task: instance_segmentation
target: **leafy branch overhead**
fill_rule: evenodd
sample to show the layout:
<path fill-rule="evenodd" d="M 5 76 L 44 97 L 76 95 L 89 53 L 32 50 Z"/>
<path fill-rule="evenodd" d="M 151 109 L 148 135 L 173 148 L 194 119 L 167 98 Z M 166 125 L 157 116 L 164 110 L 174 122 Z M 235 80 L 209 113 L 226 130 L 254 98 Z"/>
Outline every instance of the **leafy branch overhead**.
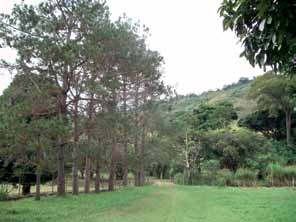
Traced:
<path fill-rule="evenodd" d="M 286 73 L 291 75 L 295 74 L 296 68 L 296 23 L 295 25 L 296 16 L 295 12 L 296 6 L 294 1 L 286 0 L 224 0 L 219 9 L 220 16 L 223 18 L 223 26 L 225 30 L 229 29 L 235 32 L 241 43 L 244 49 L 241 56 L 246 58 L 253 66 L 258 65 L 264 68 L 270 67 L 277 72 Z"/>

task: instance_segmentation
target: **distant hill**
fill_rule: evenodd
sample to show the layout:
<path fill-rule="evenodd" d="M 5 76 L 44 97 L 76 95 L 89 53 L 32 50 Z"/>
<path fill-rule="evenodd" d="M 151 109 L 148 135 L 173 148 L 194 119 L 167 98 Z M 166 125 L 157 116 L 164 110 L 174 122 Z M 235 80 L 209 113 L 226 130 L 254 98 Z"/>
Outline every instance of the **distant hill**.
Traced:
<path fill-rule="evenodd" d="M 222 89 L 209 91 L 203 93 L 199 95 L 192 94 L 188 95 L 180 95 L 175 98 L 172 102 L 170 108 L 172 112 L 178 112 L 191 111 L 198 107 L 202 103 L 214 103 L 222 101 L 227 101 L 231 102 L 238 111 L 239 117 L 240 118 L 244 117 L 249 114 L 253 112 L 256 108 L 256 102 L 252 101 L 247 98 L 247 92 L 249 88 L 252 81 L 246 78 L 241 78 L 238 82 L 233 84 L 224 86 Z"/>

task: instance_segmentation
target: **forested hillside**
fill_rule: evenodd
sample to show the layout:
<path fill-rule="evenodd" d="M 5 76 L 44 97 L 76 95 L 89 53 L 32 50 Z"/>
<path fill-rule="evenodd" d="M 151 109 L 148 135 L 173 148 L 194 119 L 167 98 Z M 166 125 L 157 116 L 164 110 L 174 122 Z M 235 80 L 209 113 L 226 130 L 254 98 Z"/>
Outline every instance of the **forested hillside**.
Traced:
<path fill-rule="evenodd" d="M 256 103 L 248 98 L 247 97 L 247 93 L 249 88 L 252 81 L 246 78 L 242 77 L 238 82 L 232 84 L 226 85 L 221 89 L 213 90 L 205 92 L 199 95 L 194 94 L 184 95 L 179 95 L 172 101 L 171 106 L 172 111 L 177 112 L 187 111 L 191 111 L 198 107 L 202 103 L 208 103 L 213 104 L 218 102 L 227 101 L 233 104 L 237 111 L 240 118 L 244 117 L 253 112 L 256 108 Z"/>

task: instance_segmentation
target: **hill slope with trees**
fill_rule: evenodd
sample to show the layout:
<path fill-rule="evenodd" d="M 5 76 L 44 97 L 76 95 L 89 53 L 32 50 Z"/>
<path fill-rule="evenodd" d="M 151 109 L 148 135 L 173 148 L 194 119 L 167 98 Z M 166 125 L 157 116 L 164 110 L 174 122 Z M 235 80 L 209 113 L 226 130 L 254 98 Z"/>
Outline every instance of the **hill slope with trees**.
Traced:
<path fill-rule="evenodd" d="M 232 84 L 226 85 L 221 89 L 208 91 L 203 93 L 199 95 L 193 94 L 185 95 L 180 95 L 175 97 L 171 104 L 171 110 L 174 112 L 188 111 L 193 110 L 203 103 L 208 103 L 213 104 L 218 102 L 227 101 L 233 104 L 237 111 L 240 118 L 244 117 L 253 112 L 256 108 L 256 103 L 253 101 L 247 98 L 247 93 L 250 87 L 252 81 L 247 78 L 242 77 L 238 82 Z"/>

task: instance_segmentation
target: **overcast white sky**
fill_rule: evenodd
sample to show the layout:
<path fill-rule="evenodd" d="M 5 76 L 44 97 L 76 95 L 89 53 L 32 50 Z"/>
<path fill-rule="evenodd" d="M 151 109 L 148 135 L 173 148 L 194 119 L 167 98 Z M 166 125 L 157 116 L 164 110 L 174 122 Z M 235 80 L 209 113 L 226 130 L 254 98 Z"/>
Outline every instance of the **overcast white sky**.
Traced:
<path fill-rule="evenodd" d="M 164 72 L 164 82 L 177 87 L 177 91 L 182 94 L 193 93 L 200 93 L 207 90 L 220 88 L 225 84 L 229 84 L 236 81 L 241 77 L 252 77 L 263 73 L 262 70 L 252 68 L 244 58 L 239 58 L 241 48 L 232 32 L 223 32 L 222 25 L 222 19 L 218 16 L 217 11 L 222 0 L 185 0 L 181 1 L 173 0 L 107 0 L 109 6 L 113 17 L 116 18 L 124 13 L 135 20 L 139 20 L 144 24 L 149 27 L 152 35 L 149 39 L 150 49 L 158 50 L 165 59 Z M 9 13 L 14 3 L 18 3 L 22 0 L 0 0 L 0 13 Z M 2 70 L 0 73 L 0 94 L 9 85 L 11 78 L 9 74 Z M 5 49 L 0 49 L 0 58 L 12 60 L 15 55 L 11 50 Z M 35 4 L 41 0 L 25 0 L 25 2 Z"/>

